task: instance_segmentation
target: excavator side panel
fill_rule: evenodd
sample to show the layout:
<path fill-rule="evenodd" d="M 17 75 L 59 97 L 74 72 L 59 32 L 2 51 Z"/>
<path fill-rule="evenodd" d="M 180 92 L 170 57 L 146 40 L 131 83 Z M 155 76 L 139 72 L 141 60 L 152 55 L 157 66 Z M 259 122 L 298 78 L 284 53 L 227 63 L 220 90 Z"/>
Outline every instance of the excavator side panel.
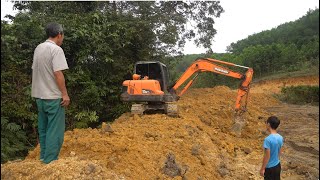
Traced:
<path fill-rule="evenodd" d="M 164 93 L 161 89 L 159 81 L 155 80 L 128 80 L 123 83 L 123 86 L 127 86 L 127 93 L 131 95 L 163 95 Z"/>
<path fill-rule="evenodd" d="M 160 102 L 173 101 L 173 97 L 172 99 L 170 94 L 170 96 L 165 94 L 164 93 L 161 89 L 159 81 L 155 80 L 127 80 L 123 82 L 123 91 L 120 97 L 122 101 L 131 102 Z"/>

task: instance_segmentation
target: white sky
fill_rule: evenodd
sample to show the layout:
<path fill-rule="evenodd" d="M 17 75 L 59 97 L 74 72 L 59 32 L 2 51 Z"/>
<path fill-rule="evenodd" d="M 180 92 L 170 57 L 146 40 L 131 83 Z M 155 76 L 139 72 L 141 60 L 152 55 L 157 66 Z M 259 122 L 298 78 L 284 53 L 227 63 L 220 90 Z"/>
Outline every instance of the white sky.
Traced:
<path fill-rule="evenodd" d="M 296 20 L 306 14 L 309 9 L 319 8 L 319 0 L 220 0 L 220 3 L 225 12 L 221 14 L 220 18 L 215 19 L 214 27 L 217 31 L 212 48 L 214 52 L 220 53 L 225 52 L 227 46 L 234 42 L 245 38 L 252 34 L 271 29 L 283 23 Z M 185 54 L 196 54 L 205 53 L 204 48 L 197 48 L 192 41 L 186 43 L 184 51 Z"/>
<path fill-rule="evenodd" d="M 220 18 L 215 19 L 214 27 L 217 31 L 212 48 L 214 52 L 220 53 L 225 52 L 227 46 L 236 41 L 243 39 L 252 34 L 271 29 L 283 23 L 296 20 L 302 16 L 310 9 L 319 8 L 319 0 L 240 0 L 221 0 L 220 3 L 225 12 L 221 14 Z M 7 0 L 1 1 L 1 20 L 6 19 L 3 17 L 7 14 L 15 15 L 16 11 L 12 10 L 13 4 Z M 205 49 L 196 47 L 193 41 L 187 41 L 183 53 L 188 54 L 196 54 L 205 53 Z"/>

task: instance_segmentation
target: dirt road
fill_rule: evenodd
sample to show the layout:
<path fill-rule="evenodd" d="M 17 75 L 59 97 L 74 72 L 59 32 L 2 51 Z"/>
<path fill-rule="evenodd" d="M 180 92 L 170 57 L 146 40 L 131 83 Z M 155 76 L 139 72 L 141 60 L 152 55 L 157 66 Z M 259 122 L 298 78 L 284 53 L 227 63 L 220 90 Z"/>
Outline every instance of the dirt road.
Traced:
<path fill-rule="evenodd" d="M 285 172 L 290 173 L 298 173 L 294 177 L 297 179 L 319 179 L 319 106 L 303 106 L 284 104 L 279 105 L 271 108 L 266 108 L 269 112 L 278 116 L 281 120 L 281 128 L 279 128 L 279 133 L 283 135 L 285 139 L 285 151 L 282 158 L 286 163 L 284 167 Z M 288 176 L 288 179 L 293 179 L 293 176 Z"/>
<path fill-rule="evenodd" d="M 278 116 L 281 120 L 281 124 L 279 128 L 279 133 L 282 134 L 285 139 L 285 151 L 282 157 L 283 163 L 283 179 L 297 179 L 319 179 L 319 106 L 297 105 L 281 103 L 279 105 L 265 108 L 269 113 Z M 251 92 L 265 94 L 275 94 L 280 93 L 282 87 L 288 86 L 307 85 L 319 85 L 319 75 L 312 75 L 314 76 L 309 76 L 289 78 L 277 79 L 259 82 L 254 84 Z"/>

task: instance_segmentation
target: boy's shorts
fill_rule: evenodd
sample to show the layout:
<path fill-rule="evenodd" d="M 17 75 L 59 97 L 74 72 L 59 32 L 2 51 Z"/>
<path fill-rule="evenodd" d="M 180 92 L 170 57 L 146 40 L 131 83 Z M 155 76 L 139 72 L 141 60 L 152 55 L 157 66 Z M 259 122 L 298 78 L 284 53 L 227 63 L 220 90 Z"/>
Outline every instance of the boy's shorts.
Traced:
<path fill-rule="evenodd" d="M 275 166 L 270 168 L 266 168 L 265 170 L 264 177 L 265 180 L 280 180 L 281 166 L 280 162 L 279 164 Z"/>

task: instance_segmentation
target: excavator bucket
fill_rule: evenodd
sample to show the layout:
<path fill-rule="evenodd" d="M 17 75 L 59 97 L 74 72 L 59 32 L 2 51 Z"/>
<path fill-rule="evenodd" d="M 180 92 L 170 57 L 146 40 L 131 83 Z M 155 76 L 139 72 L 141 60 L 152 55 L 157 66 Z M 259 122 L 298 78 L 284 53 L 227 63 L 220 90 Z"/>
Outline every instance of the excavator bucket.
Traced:
<path fill-rule="evenodd" d="M 234 123 L 231 129 L 232 132 L 236 134 L 235 135 L 239 137 L 240 136 L 241 136 L 242 129 L 246 124 L 245 117 L 244 119 L 243 113 L 240 113 L 236 112 L 234 116 Z"/>

